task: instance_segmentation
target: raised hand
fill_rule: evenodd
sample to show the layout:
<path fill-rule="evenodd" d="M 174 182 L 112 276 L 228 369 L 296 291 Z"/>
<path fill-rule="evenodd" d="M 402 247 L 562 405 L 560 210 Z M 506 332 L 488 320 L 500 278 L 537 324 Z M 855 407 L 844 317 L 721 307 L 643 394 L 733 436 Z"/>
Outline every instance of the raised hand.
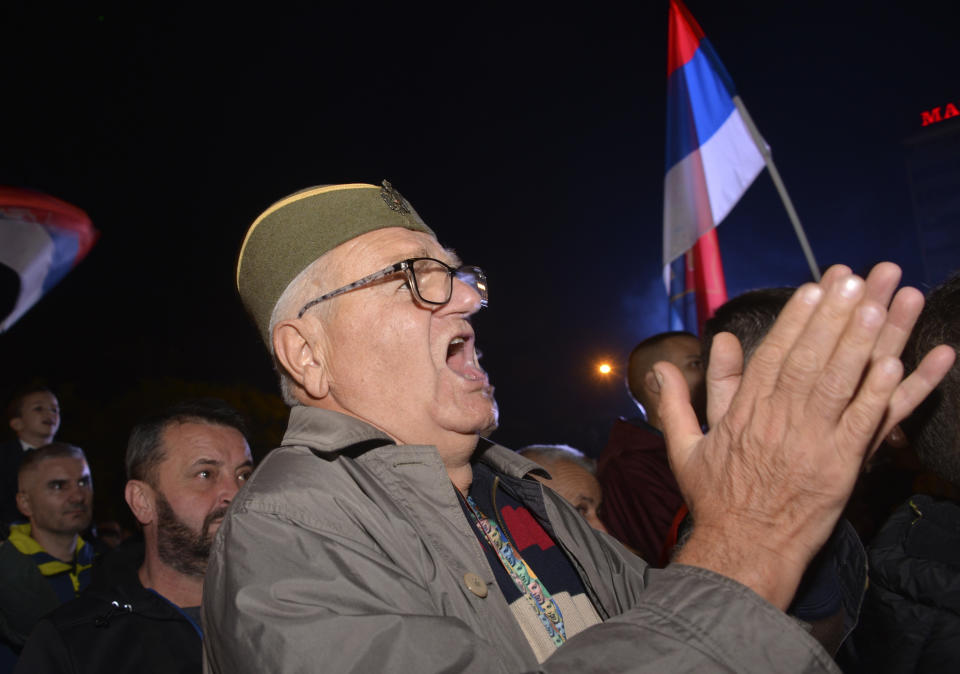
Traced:
<path fill-rule="evenodd" d="M 829 535 L 843 508 L 866 456 L 877 446 L 885 433 L 919 404 L 950 368 L 955 354 L 949 347 L 934 348 L 910 377 L 902 381 L 902 366 L 897 358 L 923 305 L 921 294 L 908 287 L 893 295 L 901 274 L 895 264 L 878 264 L 864 282 L 844 267 L 831 267 L 820 283 L 800 287 L 743 372 L 739 345 L 731 334 L 716 336 L 707 377 L 709 433 L 703 437 L 689 403 L 685 383 L 679 371 L 667 362 L 654 366 L 661 383 L 660 414 L 674 471 L 696 523 L 693 535 L 675 561 L 712 569 L 744 583 L 780 607 L 788 605 L 804 568 Z"/>

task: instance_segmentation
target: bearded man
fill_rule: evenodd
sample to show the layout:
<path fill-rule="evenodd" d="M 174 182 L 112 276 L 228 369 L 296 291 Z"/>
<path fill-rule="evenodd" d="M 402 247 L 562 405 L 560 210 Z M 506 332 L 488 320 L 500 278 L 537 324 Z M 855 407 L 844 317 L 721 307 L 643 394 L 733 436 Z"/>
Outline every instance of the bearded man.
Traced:
<path fill-rule="evenodd" d="M 808 564 L 832 530 L 878 430 L 901 419 L 938 382 L 953 361 L 952 349 L 937 348 L 906 381 L 897 357 L 924 300 L 918 290 L 904 289 L 894 298 L 900 269 L 880 264 L 865 281 L 838 265 L 820 283 L 801 287 L 742 375 L 739 345 L 731 335 L 718 335 L 707 376 L 710 432 L 703 436 L 681 371 L 667 362 L 653 366 L 660 389 L 659 413 L 679 485 L 697 523 L 690 540 L 668 568 L 657 571 L 585 521 L 571 504 L 530 476 L 538 465 L 479 436 L 497 421 L 492 386 L 477 360 L 471 316 L 489 301 L 486 276 L 445 248 L 405 199 L 387 183 L 321 186 L 304 190 L 273 204 L 249 227 L 236 271 L 239 292 L 275 360 L 291 414 L 286 435 L 231 506 L 213 545 L 204 589 L 205 663 L 208 672 L 223 674 L 274 672 L 838 671 L 827 652 L 784 612 Z M 555 289 L 561 293 L 577 264 L 560 265 Z"/>
<path fill-rule="evenodd" d="M 124 497 L 143 530 L 142 556 L 124 546 L 105 557 L 89 590 L 81 597 L 63 606 L 39 623 L 25 646 L 16 671 L 34 672 L 201 672 L 201 631 L 200 607 L 203 583 L 212 537 L 222 521 L 228 505 L 252 472 L 252 458 L 239 414 L 221 401 L 206 400 L 183 403 L 137 425 L 131 433 L 126 458 L 128 479 Z M 139 560 L 129 564 L 131 554 Z"/>

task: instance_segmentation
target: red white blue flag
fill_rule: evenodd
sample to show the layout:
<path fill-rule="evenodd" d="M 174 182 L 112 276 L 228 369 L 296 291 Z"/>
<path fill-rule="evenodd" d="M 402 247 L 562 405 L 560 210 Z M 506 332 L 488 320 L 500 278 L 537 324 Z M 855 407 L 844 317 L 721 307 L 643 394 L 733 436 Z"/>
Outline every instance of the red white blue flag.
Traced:
<path fill-rule="evenodd" d="M 0 332 L 6 331 L 49 290 L 65 276 L 91 249 L 99 234 L 84 211 L 77 207 L 53 197 L 31 190 L 0 186 L 0 269 L 9 293 L 5 291 L 6 306 L 0 306 Z"/>
<path fill-rule="evenodd" d="M 732 81 L 697 22 L 680 0 L 670 0 L 669 20 L 666 167 L 664 215 L 664 278 L 670 300 L 670 328 L 698 332 L 704 322 L 727 298 L 715 228 L 726 216 L 764 167 L 764 159 L 738 110 L 739 101 Z"/>

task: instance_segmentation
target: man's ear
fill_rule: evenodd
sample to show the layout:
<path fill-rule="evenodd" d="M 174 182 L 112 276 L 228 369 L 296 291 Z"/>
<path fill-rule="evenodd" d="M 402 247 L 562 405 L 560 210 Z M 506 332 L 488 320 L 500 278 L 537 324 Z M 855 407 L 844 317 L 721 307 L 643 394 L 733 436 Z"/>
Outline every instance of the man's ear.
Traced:
<path fill-rule="evenodd" d="M 14 432 L 19 435 L 22 431 L 24 426 L 22 419 L 19 417 L 14 417 L 9 419 L 9 425 Z"/>
<path fill-rule="evenodd" d="M 329 392 L 328 375 L 321 344 L 322 328 L 315 322 L 309 323 L 300 319 L 282 321 L 275 326 L 273 334 L 274 353 L 279 364 L 296 383 L 311 399 L 323 399 Z"/>
<path fill-rule="evenodd" d="M 124 495 L 127 503 L 136 518 L 141 525 L 147 525 L 156 520 L 156 514 L 155 495 L 152 487 L 143 481 L 137 480 L 129 480 L 126 485 Z"/>
<path fill-rule="evenodd" d="M 18 491 L 16 495 L 16 504 L 19 511 L 29 520 L 32 514 L 28 495 L 24 492 Z"/>
<path fill-rule="evenodd" d="M 655 400 L 659 398 L 660 392 L 660 386 L 652 369 L 646 372 L 644 376 L 644 388 L 651 400 Z"/>

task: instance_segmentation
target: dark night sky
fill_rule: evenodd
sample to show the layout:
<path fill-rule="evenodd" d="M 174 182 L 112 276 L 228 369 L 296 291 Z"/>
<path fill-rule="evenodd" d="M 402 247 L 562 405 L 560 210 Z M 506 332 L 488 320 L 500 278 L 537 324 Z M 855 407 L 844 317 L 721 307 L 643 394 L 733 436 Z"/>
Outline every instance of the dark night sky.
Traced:
<path fill-rule="evenodd" d="M 37 1 L 4 3 L 0 18 L 3 33 L 0 184 L 37 188 L 87 210 L 103 236 L 86 260 L 0 339 L 4 392 L 37 373 L 92 400 L 106 400 L 147 380 L 166 376 L 274 391 L 271 366 L 232 289 L 233 267 L 243 232 L 255 216 L 274 200 L 310 184 L 390 180 L 464 260 L 487 269 L 492 304 L 477 320 L 479 341 L 500 402 L 502 426 L 494 438 L 513 446 L 536 442 L 568 442 L 594 454 L 601 449 L 613 417 L 632 413 L 620 373 L 602 381 L 592 371 L 603 356 L 619 363 L 638 340 L 666 327 L 660 276 L 667 0 L 621 6 L 590 3 L 540 13 L 513 7 L 415 9 L 408 3 L 341 11 L 310 3 L 263 3 L 255 10 L 201 8 L 198 3 L 75 2 L 63 7 Z M 899 261 L 911 283 L 924 282 L 904 163 L 903 139 L 919 130 L 920 111 L 960 98 L 954 2 L 774 3 L 689 1 L 688 6 L 701 23 L 771 147 L 821 265 L 841 261 L 859 269 L 880 258 Z M 765 172 L 719 230 L 731 296 L 750 287 L 803 283 L 807 266 Z M 66 409 L 63 436 L 83 422 Z"/>

